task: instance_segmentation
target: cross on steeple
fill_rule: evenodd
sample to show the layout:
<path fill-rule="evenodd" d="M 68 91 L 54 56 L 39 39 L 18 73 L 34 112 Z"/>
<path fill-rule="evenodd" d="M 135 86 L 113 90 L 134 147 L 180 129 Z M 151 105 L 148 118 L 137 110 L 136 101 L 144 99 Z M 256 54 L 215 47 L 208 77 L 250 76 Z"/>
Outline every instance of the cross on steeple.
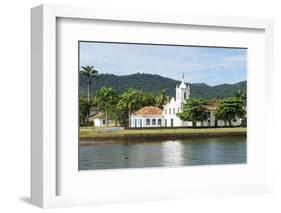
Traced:
<path fill-rule="evenodd" d="M 182 72 L 182 80 L 184 83 L 184 72 Z"/>

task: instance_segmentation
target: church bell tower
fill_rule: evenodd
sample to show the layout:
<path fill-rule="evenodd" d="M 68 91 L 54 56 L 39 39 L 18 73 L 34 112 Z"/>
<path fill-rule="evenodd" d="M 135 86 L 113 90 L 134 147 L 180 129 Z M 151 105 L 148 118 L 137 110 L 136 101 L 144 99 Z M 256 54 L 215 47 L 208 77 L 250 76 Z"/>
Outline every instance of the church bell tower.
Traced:
<path fill-rule="evenodd" d="M 176 87 L 176 101 L 181 103 L 187 101 L 189 99 L 190 95 L 190 87 L 189 85 L 187 86 L 184 81 L 184 72 L 182 75 L 182 80 L 180 85 Z"/>

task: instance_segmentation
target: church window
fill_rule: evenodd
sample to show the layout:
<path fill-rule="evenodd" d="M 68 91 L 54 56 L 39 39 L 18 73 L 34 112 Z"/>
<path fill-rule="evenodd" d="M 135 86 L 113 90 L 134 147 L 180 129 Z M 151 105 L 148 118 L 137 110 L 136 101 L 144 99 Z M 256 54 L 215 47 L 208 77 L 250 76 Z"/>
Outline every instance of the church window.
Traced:
<path fill-rule="evenodd" d="M 186 98 L 186 93 L 184 91 L 184 101 Z"/>
<path fill-rule="evenodd" d="M 169 108 L 169 114 L 171 114 L 171 108 Z"/>
<path fill-rule="evenodd" d="M 152 119 L 152 125 L 156 125 L 156 119 Z"/>
<path fill-rule="evenodd" d="M 150 125 L 150 119 L 146 119 L 146 125 Z"/>
<path fill-rule="evenodd" d="M 173 114 L 175 114 L 175 108 L 173 108 Z"/>
<path fill-rule="evenodd" d="M 158 125 L 161 126 L 161 119 L 158 119 Z"/>
<path fill-rule="evenodd" d="M 165 114 L 167 114 L 167 109 L 165 107 Z"/>
<path fill-rule="evenodd" d="M 178 108 L 177 110 L 178 114 L 180 112 L 180 108 Z"/>

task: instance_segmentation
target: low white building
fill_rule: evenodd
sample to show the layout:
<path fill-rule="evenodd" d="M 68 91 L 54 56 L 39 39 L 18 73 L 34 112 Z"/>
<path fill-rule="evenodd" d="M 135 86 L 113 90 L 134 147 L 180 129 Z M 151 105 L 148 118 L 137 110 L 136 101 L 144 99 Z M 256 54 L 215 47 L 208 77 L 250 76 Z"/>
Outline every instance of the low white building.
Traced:
<path fill-rule="evenodd" d="M 90 121 L 92 121 L 94 126 L 97 127 L 115 127 L 120 125 L 113 120 L 109 118 L 108 120 L 108 124 L 106 126 L 106 121 L 105 114 L 102 112 L 100 111 L 98 112 L 94 115 L 89 118 Z"/>
<path fill-rule="evenodd" d="M 92 121 L 95 127 L 105 127 L 106 125 L 106 120 L 103 112 L 98 112 L 94 115 L 93 115 L 88 119 L 91 121 Z"/>
<path fill-rule="evenodd" d="M 146 106 L 137 111 L 131 115 L 131 128 L 153 127 L 162 127 L 163 125 L 163 121 L 164 115 L 163 117 L 163 112 L 160 108 L 153 106 Z"/>
<path fill-rule="evenodd" d="M 176 98 L 172 97 L 169 102 L 163 106 L 163 111 L 159 108 L 152 106 L 143 107 L 131 116 L 131 128 L 152 127 L 192 127 L 193 123 L 189 121 L 184 121 L 180 119 L 176 114 L 182 112 L 182 106 L 190 97 L 191 92 L 190 85 L 187 86 L 184 81 L 184 75 L 180 85 L 176 87 Z M 214 101 L 204 106 L 208 114 L 208 119 L 202 122 L 196 122 L 196 126 L 201 126 L 208 127 L 216 126 L 220 127 L 225 126 L 229 126 L 228 123 L 221 120 L 215 120 L 215 114 L 217 103 Z M 237 119 L 232 121 L 232 126 L 240 126 L 242 123 L 242 119 Z"/>

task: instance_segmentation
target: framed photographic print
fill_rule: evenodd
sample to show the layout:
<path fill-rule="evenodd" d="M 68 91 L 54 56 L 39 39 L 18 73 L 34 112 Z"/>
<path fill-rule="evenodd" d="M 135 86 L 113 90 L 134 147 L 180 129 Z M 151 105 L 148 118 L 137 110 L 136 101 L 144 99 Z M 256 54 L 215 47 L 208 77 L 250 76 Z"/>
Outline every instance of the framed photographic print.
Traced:
<path fill-rule="evenodd" d="M 174 45 L 79 41 L 79 79 L 80 83 L 79 92 L 80 133 L 79 152 L 79 170 L 178 166 L 247 163 L 246 138 L 246 65 L 247 48 L 233 48 Z M 194 82 L 205 82 L 203 83 L 185 83 L 185 76 Z M 102 69 L 107 70 L 102 74 Z M 129 58 L 124 62 L 123 58 Z M 92 65 L 95 64 L 98 70 Z"/>
<path fill-rule="evenodd" d="M 102 203 L 135 202 L 146 200 L 159 200 L 218 195 L 247 194 L 269 192 L 268 174 L 265 149 L 270 141 L 269 115 L 273 100 L 271 94 L 273 73 L 272 52 L 272 20 L 268 19 L 204 16 L 194 16 L 183 14 L 166 14 L 135 11 L 102 10 L 95 8 L 86 8 L 44 5 L 32 9 L 32 187 L 31 191 L 32 203 L 42 207 L 85 205 Z"/>

